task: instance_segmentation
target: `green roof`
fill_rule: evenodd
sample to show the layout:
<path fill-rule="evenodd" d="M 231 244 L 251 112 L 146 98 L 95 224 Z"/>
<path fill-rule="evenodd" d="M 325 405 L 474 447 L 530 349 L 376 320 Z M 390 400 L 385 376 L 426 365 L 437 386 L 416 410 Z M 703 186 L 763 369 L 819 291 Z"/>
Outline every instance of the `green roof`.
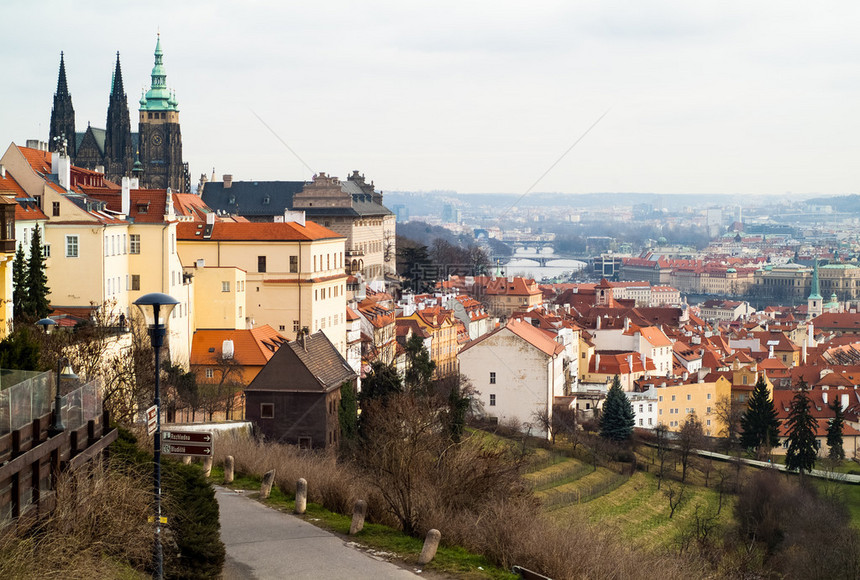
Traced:
<path fill-rule="evenodd" d="M 159 34 L 154 54 L 154 65 L 151 75 L 151 87 L 140 100 L 140 111 L 178 111 L 178 105 L 175 95 L 171 90 L 167 88 L 166 79 L 166 73 L 163 64 L 163 53 L 160 44 L 160 34 Z"/>

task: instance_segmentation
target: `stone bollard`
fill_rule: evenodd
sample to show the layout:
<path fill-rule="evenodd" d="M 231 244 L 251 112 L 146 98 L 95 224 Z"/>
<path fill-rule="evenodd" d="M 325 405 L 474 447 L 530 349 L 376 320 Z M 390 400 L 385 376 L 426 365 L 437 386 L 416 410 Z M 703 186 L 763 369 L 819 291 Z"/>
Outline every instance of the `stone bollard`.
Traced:
<path fill-rule="evenodd" d="M 367 505 L 366 501 L 360 499 L 355 502 L 351 524 L 349 532 L 349 535 L 355 535 L 363 529 L 367 509 Z"/>
<path fill-rule="evenodd" d="M 418 565 L 421 566 L 425 565 L 432 561 L 436 554 L 441 537 L 441 533 L 437 529 L 432 529 L 428 531 L 420 556 L 418 560 Z"/>
<path fill-rule="evenodd" d="M 275 470 L 270 470 L 263 476 L 261 484 L 260 493 L 260 499 L 268 499 L 271 491 L 275 476 Z"/>
<path fill-rule="evenodd" d="M 226 456 L 224 466 L 224 483 L 228 484 L 232 483 L 234 479 L 234 456 Z"/>
<path fill-rule="evenodd" d="M 203 459 L 203 468 L 205 477 L 210 477 L 211 471 L 213 464 L 213 460 L 210 456 Z"/>
<path fill-rule="evenodd" d="M 186 465 L 190 465 L 192 461 L 192 457 L 187 455 L 182 457 L 182 463 Z"/>
<path fill-rule="evenodd" d="M 307 482 L 304 478 L 300 478 L 297 482 L 296 486 L 295 505 L 294 513 L 298 514 L 304 514 L 306 510 L 307 498 Z"/>

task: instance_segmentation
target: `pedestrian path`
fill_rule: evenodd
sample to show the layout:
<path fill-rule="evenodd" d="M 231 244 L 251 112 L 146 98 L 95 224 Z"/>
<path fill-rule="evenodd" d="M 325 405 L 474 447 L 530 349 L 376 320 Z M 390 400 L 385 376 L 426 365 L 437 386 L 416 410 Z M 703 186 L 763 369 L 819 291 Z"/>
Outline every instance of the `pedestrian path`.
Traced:
<path fill-rule="evenodd" d="M 298 517 L 275 510 L 247 497 L 244 493 L 216 486 L 216 498 L 219 504 L 222 541 L 225 545 L 227 556 L 223 576 L 223 580 L 280 580 L 285 579 L 306 580 L 337 580 L 341 579 L 358 580 L 413 579 L 420 576 L 395 564 L 381 560 L 350 546 L 341 538 L 304 521 Z"/>

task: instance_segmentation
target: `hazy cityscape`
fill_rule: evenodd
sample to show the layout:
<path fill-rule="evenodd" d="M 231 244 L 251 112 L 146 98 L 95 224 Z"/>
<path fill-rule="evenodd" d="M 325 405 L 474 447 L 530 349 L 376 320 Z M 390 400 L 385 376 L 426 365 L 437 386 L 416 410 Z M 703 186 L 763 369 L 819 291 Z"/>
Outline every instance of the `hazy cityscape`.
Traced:
<path fill-rule="evenodd" d="M 856 172 L 858 7 L 839 0 L 823 7 L 762 3 L 611 2 L 598 5 L 536 4 L 270 3 L 48 3 L 35 19 L 32 5 L 13 0 L 3 10 L 9 25 L 0 42 L 9 63 L 0 114 L 0 447 L 0 578 L 408 578 L 521 579 L 860 578 L 860 192 Z"/>

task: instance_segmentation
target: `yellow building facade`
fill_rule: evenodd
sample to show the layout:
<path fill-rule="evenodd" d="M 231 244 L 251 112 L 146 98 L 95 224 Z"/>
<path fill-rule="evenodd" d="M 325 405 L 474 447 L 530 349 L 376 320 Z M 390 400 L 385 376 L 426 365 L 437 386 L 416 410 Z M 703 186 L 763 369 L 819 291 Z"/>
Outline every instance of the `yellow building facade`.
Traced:
<path fill-rule="evenodd" d="M 342 354 L 346 352 L 346 307 L 345 238 L 313 222 L 250 223 L 217 222 L 212 224 L 179 223 L 179 254 L 183 264 L 201 267 L 234 267 L 245 271 L 245 320 L 247 329 L 266 324 L 286 336 L 294 336 L 305 327 L 312 333 L 321 329 Z"/>
<path fill-rule="evenodd" d="M 677 432 L 690 415 L 695 415 L 702 424 L 705 434 L 709 436 L 717 436 L 722 428 L 717 418 L 716 409 L 717 402 L 724 397 L 730 397 L 732 393 L 732 383 L 723 376 L 712 382 L 684 384 L 657 388 L 656 392 L 658 399 L 658 423 L 665 425 L 669 430 Z"/>

